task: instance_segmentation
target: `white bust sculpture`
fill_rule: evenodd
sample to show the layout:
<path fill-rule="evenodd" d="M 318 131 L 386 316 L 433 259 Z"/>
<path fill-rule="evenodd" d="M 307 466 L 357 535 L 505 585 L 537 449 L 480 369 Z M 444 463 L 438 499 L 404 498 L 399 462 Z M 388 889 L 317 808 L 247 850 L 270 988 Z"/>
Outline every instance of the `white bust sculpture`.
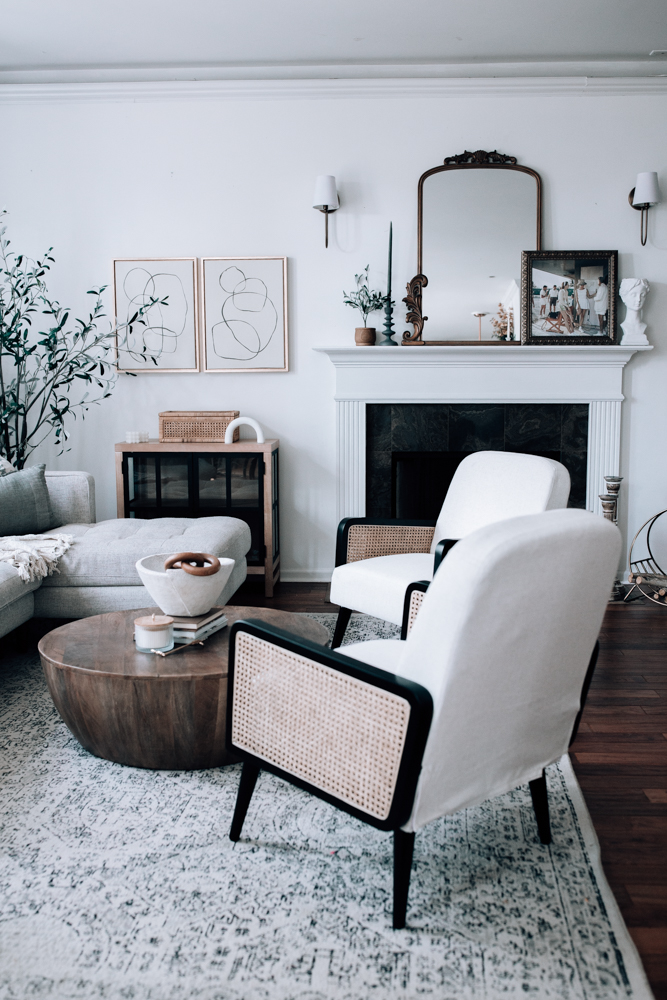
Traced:
<path fill-rule="evenodd" d="M 645 334 L 646 324 L 642 322 L 641 315 L 647 293 L 650 289 L 649 282 L 642 278 L 626 278 L 621 281 L 620 288 L 620 296 L 626 306 L 627 312 L 625 321 L 621 324 L 623 331 L 623 336 L 621 342 L 621 346 L 642 346 L 650 344 Z"/>

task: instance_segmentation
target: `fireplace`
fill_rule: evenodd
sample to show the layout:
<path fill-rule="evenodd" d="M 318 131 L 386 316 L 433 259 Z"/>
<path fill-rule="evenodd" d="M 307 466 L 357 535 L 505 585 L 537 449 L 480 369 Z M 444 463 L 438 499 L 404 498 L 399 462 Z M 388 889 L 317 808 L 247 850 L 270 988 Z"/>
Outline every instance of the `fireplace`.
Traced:
<path fill-rule="evenodd" d="M 570 506 L 585 508 L 588 428 L 588 404 L 567 404 L 370 404 L 366 408 L 366 514 L 379 517 L 436 517 L 457 466 L 465 456 L 479 450 L 502 450 L 540 455 L 560 461 L 567 467 L 571 477 Z"/>
<path fill-rule="evenodd" d="M 606 491 L 604 475 L 619 475 L 623 370 L 635 353 L 653 349 L 627 346 L 475 345 L 430 346 L 426 344 L 418 347 L 327 347 L 314 349 L 327 355 L 334 367 L 337 435 L 337 517 L 362 516 L 380 507 L 391 517 L 391 452 L 429 451 L 468 452 L 489 448 L 552 454 L 559 453 L 573 480 L 571 503 L 580 505 L 584 496 L 586 509 L 601 513 L 598 495 Z M 403 413 L 414 412 L 415 406 L 436 405 L 426 441 L 409 434 L 376 448 L 376 441 L 387 436 L 387 409 L 379 438 L 371 436 L 371 451 L 384 453 L 385 478 L 367 492 L 367 424 L 380 414 L 375 405 L 388 407 L 398 404 L 409 406 Z M 533 424 L 533 404 L 544 409 L 538 425 Z M 554 435 L 560 412 L 560 442 Z M 480 426 L 486 433 L 480 440 Z"/>

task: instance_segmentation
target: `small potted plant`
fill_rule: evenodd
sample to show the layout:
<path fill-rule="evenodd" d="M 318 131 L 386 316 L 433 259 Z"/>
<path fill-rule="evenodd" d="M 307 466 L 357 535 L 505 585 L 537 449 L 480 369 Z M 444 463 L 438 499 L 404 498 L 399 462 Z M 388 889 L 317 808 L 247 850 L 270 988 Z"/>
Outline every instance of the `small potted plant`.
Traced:
<path fill-rule="evenodd" d="M 369 266 L 368 264 L 360 274 L 355 275 L 356 291 L 349 293 L 344 292 L 344 303 L 359 310 L 363 318 L 364 326 L 360 328 L 355 328 L 355 343 L 359 346 L 369 346 L 375 344 L 376 336 L 376 329 L 367 326 L 369 313 L 379 311 L 384 307 L 386 296 L 376 290 L 370 290 L 368 285 L 369 275 Z"/>

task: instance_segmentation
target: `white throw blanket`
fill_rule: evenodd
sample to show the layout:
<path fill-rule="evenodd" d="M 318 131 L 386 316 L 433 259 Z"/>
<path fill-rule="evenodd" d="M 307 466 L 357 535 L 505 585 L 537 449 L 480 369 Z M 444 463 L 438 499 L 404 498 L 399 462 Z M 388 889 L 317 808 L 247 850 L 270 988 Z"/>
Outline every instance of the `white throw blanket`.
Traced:
<path fill-rule="evenodd" d="M 54 572 L 58 572 L 57 565 L 58 559 L 71 547 L 74 538 L 71 534 L 28 534 L 20 536 L 8 536 L 0 537 L 0 561 L 8 563 L 18 569 L 20 579 L 26 582 L 41 580 Z"/>

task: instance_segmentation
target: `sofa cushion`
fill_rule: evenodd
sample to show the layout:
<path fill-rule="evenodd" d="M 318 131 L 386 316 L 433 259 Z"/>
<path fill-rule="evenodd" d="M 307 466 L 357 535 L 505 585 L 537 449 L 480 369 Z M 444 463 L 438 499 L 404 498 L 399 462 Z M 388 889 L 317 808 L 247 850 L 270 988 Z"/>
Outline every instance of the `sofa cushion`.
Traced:
<path fill-rule="evenodd" d="M 0 535 L 18 535 L 43 532 L 54 526 L 54 522 L 49 500 L 49 495 L 45 478 L 45 464 L 25 469 L 0 477 Z"/>
<path fill-rule="evenodd" d="M 7 563 L 0 562 L 0 612 L 10 604 L 35 590 L 39 587 L 41 581 L 37 580 L 25 584 L 19 577 L 17 569 Z"/>
<path fill-rule="evenodd" d="M 134 586 L 141 585 L 135 566 L 136 561 L 145 556 L 158 553 L 171 554 L 183 551 L 199 551 L 240 560 L 244 558 L 251 545 L 250 529 L 245 522 L 235 518 L 218 516 L 198 518 L 114 519 L 87 525 L 64 525 L 59 531 L 74 535 L 73 545 L 59 561 L 57 573 L 43 581 L 43 587 L 73 587 Z"/>

